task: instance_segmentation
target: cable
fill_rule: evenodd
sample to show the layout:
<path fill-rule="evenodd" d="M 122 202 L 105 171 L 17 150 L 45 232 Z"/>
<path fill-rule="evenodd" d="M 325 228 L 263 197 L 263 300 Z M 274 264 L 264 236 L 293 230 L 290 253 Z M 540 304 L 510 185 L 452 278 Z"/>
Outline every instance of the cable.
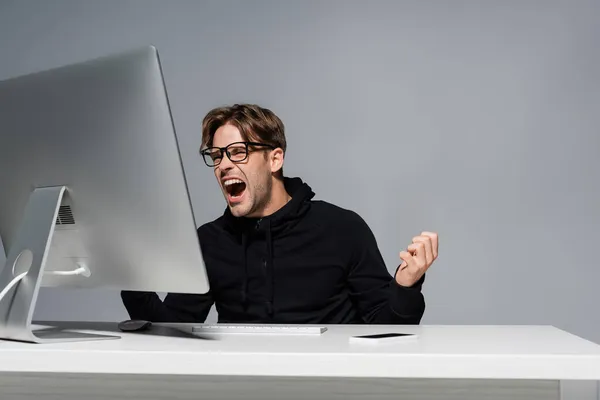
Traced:
<path fill-rule="evenodd" d="M 85 276 L 88 272 L 87 268 L 81 266 L 73 270 L 67 271 L 45 271 L 44 274 L 47 275 L 68 276 L 79 275 L 83 275 Z"/>
<path fill-rule="evenodd" d="M 6 294 L 10 291 L 10 289 L 23 279 L 23 277 L 29 272 L 27 271 L 16 276 L 0 293 L 0 302 Z"/>
<path fill-rule="evenodd" d="M 44 275 L 69 276 L 82 275 L 88 277 L 90 276 L 90 271 L 82 264 L 78 262 L 79 267 L 75 269 L 68 271 L 44 271 Z M 28 271 L 25 271 L 14 278 L 0 293 L 0 302 L 3 298 L 11 289 L 13 287 L 23 279 L 25 275 L 27 275 Z"/>

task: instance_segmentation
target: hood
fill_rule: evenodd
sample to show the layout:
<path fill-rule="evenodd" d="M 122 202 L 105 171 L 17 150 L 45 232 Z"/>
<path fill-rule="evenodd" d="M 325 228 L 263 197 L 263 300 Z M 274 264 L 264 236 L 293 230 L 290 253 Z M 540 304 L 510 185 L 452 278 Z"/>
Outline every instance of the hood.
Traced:
<path fill-rule="evenodd" d="M 255 229 L 261 230 L 268 226 L 270 227 L 271 233 L 279 233 L 294 226 L 310 208 L 310 201 L 315 195 L 310 186 L 297 177 L 291 178 L 284 178 L 284 185 L 287 192 L 291 197 L 291 200 L 280 209 L 274 213 L 268 216 L 260 218 L 236 217 L 232 215 L 230 209 L 227 207 L 224 213 L 225 224 L 228 229 L 238 234 L 243 234 Z"/>

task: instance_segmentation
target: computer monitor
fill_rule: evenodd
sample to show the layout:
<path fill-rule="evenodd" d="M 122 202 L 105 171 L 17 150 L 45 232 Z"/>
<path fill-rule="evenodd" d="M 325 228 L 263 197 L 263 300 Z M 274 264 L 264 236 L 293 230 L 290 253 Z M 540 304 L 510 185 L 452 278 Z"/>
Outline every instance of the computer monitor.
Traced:
<path fill-rule="evenodd" d="M 0 237 L 0 267 L 4 265 L 6 259 L 5 254 L 4 248 L 1 236 Z"/>
<path fill-rule="evenodd" d="M 189 293 L 207 293 L 209 286 L 157 50 L 150 46 L 14 78 L 0 82 L 0 233 L 7 253 L 6 264 L 0 274 L 0 339 L 34 342 L 97 339 L 105 336 L 52 330 L 32 331 L 32 318 L 40 285 L 51 286 Z"/>

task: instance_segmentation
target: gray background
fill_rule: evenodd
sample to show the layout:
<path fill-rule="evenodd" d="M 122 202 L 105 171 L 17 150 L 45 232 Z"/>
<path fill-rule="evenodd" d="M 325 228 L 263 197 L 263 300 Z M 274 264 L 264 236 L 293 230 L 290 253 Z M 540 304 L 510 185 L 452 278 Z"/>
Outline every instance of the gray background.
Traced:
<path fill-rule="evenodd" d="M 599 291 L 600 273 L 596 259 L 600 222 L 600 168 L 599 151 L 600 95 L 599 2 L 587 1 L 282 1 L 0 1 L 0 79 L 49 68 L 150 43 L 160 51 L 198 225 L 219 216 L 225 205 L 210 169 L 205 167 L 198 155 L 201 119 L 211 107 L 236 102 L 255 102 L 273 109 L 285 121 L 289 143 L 285 167 L 287 175 L 300 175 L 313 187 L 318 197 L 359 212 L 372 228 L 391 272 L 398 265 L 398 254 L 423 228 L 440 232 L 440 257 L 430 271 L 424 290 L 428 304 L 423 324 L 551 324 L 600 343 Z M 38 300 L 37 319 L 78 319 L 113 320 L 127 318 L 117 292 L 45 289 Z"/>

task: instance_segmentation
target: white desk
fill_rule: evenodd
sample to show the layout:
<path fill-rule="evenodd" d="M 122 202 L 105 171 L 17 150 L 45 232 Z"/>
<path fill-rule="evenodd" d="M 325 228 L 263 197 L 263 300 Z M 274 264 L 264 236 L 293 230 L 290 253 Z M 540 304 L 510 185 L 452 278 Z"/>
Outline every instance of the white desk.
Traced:
<path fill-rule="evenodd" d="M 168 399 L 306 399 L 389 399 L 393 398 L 446 399 L 556 399 L 560 398 L 560 382 L 567 380 L 600 380 L 600 346 L 555 328 L 544 326 L 331 326 L 322 336 L 264 336 L 230 335 L 200 338 L 187 337 L 183 332 L 164 337 L 164 330 L 147 334 L 119 333 L 123 338 L 115 340 L 39 345 L 0 341 L 0 399 L 34 399 L 43 394 L 44 399 L 125 398 Z M 420 338 L 400 344 L 378 345 L 358 345 L 347 342 L 350 335 L 391 331 L 416 332 Z M 102 332 L 117 332 L 114 324 L 94 324 Z"/>

